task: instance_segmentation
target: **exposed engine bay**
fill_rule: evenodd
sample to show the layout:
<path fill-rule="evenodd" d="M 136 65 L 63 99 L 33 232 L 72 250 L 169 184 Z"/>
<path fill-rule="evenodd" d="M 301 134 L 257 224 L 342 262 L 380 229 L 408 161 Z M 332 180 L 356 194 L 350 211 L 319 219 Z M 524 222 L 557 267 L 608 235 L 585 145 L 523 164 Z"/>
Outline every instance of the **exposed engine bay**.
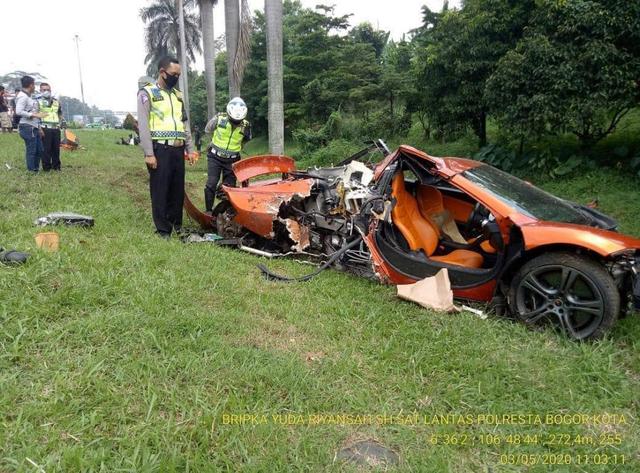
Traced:
<path fill-rule="evenodd" d="M 294 159 L 279 154 L 248 157 L 232 165 L 239 186 L 222 186 L 222 199 L 210 215 L 199 211 L 185 195 L 185 210 L 204 229 L 214 229 L 209 240 L 268 258 L 289 256 L 315 264 L 313 272 L 299 278 L 275 274 L 263 265 L 257 265 L 267 278 L 283 281 L 306 281 L 330 266 L 389 284 L 404 285 L 427 279 L 446 269 L 454 298 L 491 304 L 498 313 L 512 313 L 530 325 L 550 323 L 563 329 L 574 339 L 599 338 L 616 321 L 622 305 L 640 307 L 640 240 L 614 232 L 616 222 L 595 209 L 563 200 L 509 174 L 481 162 L 462 158 L 435 157 L 404 144 L 391 154 L 382 140 L 377 140 L 368 147 L 332 167 L 297 170 Z M 572 275 L 570 291 L 562 284 L 566 274 Z M 375 152 L 384 155 L 382 161 L 372 159 Z"/>
<path fill-rule="evenodd" d="M 230 195 L 235 205 L 223 200 L 214 210 L 217 233 L 226 240 L 239 239 L 241 249 L 255 249 L 254 253 L 270 256 L 300 255 L 321 262 L 326 261 L 339 253 L 339 257 L 332 260 L 332 266 L 353 272 L 361 276 L 374 277 L 369 250 L 363 239 L 371 212 L 382 211 L 382 199 L 373 185 L 374 177 L 373 166 L 352 158 L 339 166 L 326 168 L 315 168 L 304 171 L 292 170 L 287 173 L 292 182 L 307 183 L 306 192 L 278 193 L 278 189 L 274 189 L 268 205 L 261 207 L 272 219 L 272 228 L 268 235 L 264 235 L 265 222 L 247 221 L 238 224 L 238 215 L 242 205 L 237 203 L 232 189 Z M 379 149 L 386 155 L 386 147 L 381 141 L 366 150 L 371 151 Z M 255 207 L 251 211 L 257 213 Z"/>

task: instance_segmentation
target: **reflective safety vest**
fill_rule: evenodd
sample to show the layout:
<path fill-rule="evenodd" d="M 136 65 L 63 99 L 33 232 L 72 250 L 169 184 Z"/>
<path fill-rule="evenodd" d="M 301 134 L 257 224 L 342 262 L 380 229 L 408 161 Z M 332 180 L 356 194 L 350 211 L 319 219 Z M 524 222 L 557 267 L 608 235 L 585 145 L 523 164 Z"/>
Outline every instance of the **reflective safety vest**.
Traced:
<path fill-rule="evenodd" d="M 234 127 L 227 114 L 219 113 L 217 119 L 217 124 L 212 136 L 212 144 L 214 148 L 222 151 L 226 151 L 234 153 L 238 153 L 241 151 L 244 138 L 249 126 L 249 122 L 244 120 Z"/>
<path fill-rule="evenodd" d="M 149 97 L 150 103 L 149 127 L 152 140 L 167 140 L 180 139 L 184 140 L 186 136 L 183 119 L 183 104 L 181 92 L 175 88 L 170 91 L 166 91 L 155 84 L 148 84 L 143 87 Z"/>
<path fill-rule="evenodd" d="M 40 112 L 48 114 L 43 118 L 41 120 L 41 124 L 52 127 L 55 126 L 59 126 L 60 120 L 58 113 L 60 109 L 60 105 L 57 99 L 52 99 L 50 105 L 47 99 L 42 98 L 38 100 L 39 104 L 39 108 Z"/>

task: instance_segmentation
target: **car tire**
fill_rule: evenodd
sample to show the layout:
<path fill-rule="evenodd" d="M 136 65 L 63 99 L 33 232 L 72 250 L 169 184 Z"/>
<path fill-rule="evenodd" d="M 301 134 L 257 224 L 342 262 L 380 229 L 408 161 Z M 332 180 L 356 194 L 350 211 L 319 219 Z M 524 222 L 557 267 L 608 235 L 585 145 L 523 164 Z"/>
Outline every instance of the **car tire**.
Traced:
<path fill-rule="evenodd" d="M 598 339 L 603 337 L 613 326 L 618 318 L 620 310 L 620 295 L 614 281 L 603 265 L 585 256 L 564 252 L 553 252 L 538 256 L 525 263 L 517 272 L 511 281 L 508 298 L 509 309 L 515 317 L 529 326 L 536 327 L 549 323 L 560 328 L 571 338 L 577 340 Z"/>

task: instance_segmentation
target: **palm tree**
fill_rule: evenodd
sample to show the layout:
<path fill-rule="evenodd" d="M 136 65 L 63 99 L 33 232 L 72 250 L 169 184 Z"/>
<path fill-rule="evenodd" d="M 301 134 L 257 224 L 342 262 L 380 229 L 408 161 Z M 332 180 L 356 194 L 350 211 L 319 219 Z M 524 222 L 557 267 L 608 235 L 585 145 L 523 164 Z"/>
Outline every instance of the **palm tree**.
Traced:
<path fill-rule="evenodd" d="M 179 13 L 174 0 L 154 0 L 153 4 L 140 10 L 140 16 L 145 24 L 145 45 L 147 53 L 145 60 L 148 75 L 155 76 L 156 72 L 156 64 L 161 57 L 168 54 L 175 54 L 179 49 Z M 194 62 L 196 54 L 203 52 L 200 45 L 201 35 L 199 26 L 198 15 L 191 11 L 195 4 L 195 0 L 184 0 L 185 48 L 188 60 Z"/>
<path fill-rule="evenodd" d="M 184 0 L 175 0 L 176 8 L 179 14 L 178 18 L 179 24 L 179 57 L 183 68 L 180 80 L 180 84 L 183 95 L 183 104 L 187 113 L 187 120 L 189 120 L 190 111 L 190 107 L 188 83 L 188 75 L 189 71 L 188 62 L 186 58 L 186 39 L 184 15 Z"/>
<path fill-rule="evenodd" d="M 246 66 L 249 60 L 250 54 L 250 40 L 252 25 L 251 15 L 247 0 L 242 0 L 241 7 L 239 0 L 225 0 L 225 34 L 226 38 L 229 94 L 230 97 L 240 96 L 242 82 Z"/>
<path fill-rule="evenodd" d="M 240 15 L 239 0 L 224 0 L 225 14 L 225 32 L 227 56 L 227 63 L 229 90 L 229 98 L 240 95 L 240 91 L 233 78 L 233 67 L 236 54 L 240 28 Z"/>
<path fill-rule="evenodd" d="M 201 23 L 204 57 L 205 80 L 207 91 L 207 101 L 208 119 L 210 119 L 216 114 L 216 95 L 215 86 L 216 82 L 215 61 L 215 38 L 214 33 L 213 10 L 214 5 L 217 4 L 218 0 L 198 0 Z"/>
<path fill-rule="evenodd" d="M 269 147 L 272 154 L 283 154 L 284 150 L 283 72 L 283 5 L 282 0 L 265 0 L 266 37 L 267 47 L 268 104 L 268 123 Z"/>

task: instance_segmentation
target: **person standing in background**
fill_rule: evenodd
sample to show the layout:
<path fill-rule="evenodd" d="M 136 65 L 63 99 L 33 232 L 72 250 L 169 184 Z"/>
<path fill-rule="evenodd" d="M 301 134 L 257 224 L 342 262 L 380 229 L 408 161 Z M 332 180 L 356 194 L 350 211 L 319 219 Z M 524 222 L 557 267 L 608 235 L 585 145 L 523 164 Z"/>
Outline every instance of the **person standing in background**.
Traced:
<path fill-rule="evenodd" d="M 17 115 L 16 111 L 16 107 L 17 97 L 21 89 L 18 88 L 14 90 L 14 95 L 10 102 L 10 106 L 12 111 L 12 125 L 13 129 L 18 129 L 19 119 L 20 121 L 20 116 Z"/>
<path fill-rule="evenodd" d="M 43 146 L 42 165 L 43 171 L 47 172 L 52 169 L 57 171 L 61 171 L 60 150 L 60 124 L 62 116 L 62 109 L 58 100 L 51 95 L 51 86 L 47 83 L 40 83 L 40 98 L 38 99 L 40 112 L 46 115 L 42 118 L 41 127 L 44 133 L 43 140 Z"/>
<path fill-rule="evenodd" d="M 35 89 L 35 81 L 33 77 L 27 75 L 21 78 L 22 89 L 16 98 L 16 114 L 20 117 L 19 126 L 19 133 L 25 144 L 26 154 L 26 162 L 27 170 L 34 173 L 39 172 L 40 162 L 40 158 L 43 152 L 42 137 L 43 133 L 40 127 L 40 119 L 45 117 L 46 114 L 39 112 L 39 103 L 32 96 Z"/>
<path fill-rule="evenodd" d="M 6 100 L 5 93 L 5 88 L 0 85 L 0 127 L 3 133 L 7 132 L 9 133 L 13 131 L 13 128 L 11 120 L 9 116 L 9 108 Z"/>

